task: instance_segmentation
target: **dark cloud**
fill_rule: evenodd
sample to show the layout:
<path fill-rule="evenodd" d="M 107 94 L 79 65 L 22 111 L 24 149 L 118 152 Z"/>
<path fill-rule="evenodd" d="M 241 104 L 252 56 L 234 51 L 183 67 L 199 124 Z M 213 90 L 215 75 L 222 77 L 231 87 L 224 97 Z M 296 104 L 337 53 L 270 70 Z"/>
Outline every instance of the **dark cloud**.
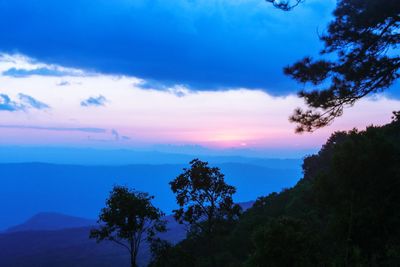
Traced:
<path fill-rule="evenodd" d="M 60 127 L 44 127 L 40 126 L 24 125 L 0 125 L 0 128 L 17 129 L 29 129 L 38 130 L 57 131 L 77 132 L 96 133 L 103 133 L 107 132 L 107 130 L 102 128 L 80 128 Z"/>
<path fill-rule="evenodd" d="M 282 74 L 282 67 L 308 54 L 316 54 L 320 47 L 317 35 L 317 28 L 323 29 L 330 18 L 330 13 L 335 4 L 335 0 L 307 1 L 300 8 L 288 13 L 275 9 L 262 0 L 237 1 L 225 0 L 173 0 L 169 1 L 147 0 L 128 1 L 124 0 L 102 1 L 64 0 L 2 0 L 0 4 L 0 50 L 6 52 L 17 51 L 45 62 L 100 71 L 104 73 L 123 74 L 132 75 L 165 83 L 189 85 L 193 89 L 213 89 L 231 87 L 265 88 L 273 93 L 285 93 L 297 89 L 295 84 Z M 25 75 L 25 73 L 14 69 L 10 74 Z"/>
<path fill-rule="evenodd" d="M 84 107 L 97 106 L 104 106 L 106 104 L 107 100 L 104 96 L 100 95 L 96 97 L 89 97 L 88 99 L 81 101 L 80 105 Z"/>
<path fill-rule="evenodd" d="M 19 96 L 18 94 L 20 100 L 26 105 L 24 106 L 28 106 L 35 109 L 46 109 L 50 108 L 49 105 L 46 104 L 28 95 L 20 93 Z"/>

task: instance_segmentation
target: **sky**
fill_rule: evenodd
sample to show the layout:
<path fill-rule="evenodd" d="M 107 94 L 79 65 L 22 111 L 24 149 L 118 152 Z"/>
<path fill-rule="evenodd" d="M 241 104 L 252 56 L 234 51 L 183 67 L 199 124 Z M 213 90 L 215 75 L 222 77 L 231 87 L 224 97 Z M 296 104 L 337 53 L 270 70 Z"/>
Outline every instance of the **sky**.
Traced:
<path fill-rule="evenodd" d="M 195 147 L 221 151 L 228 149 L 270 151 L 284 150 L 287 158 L 320 147 L 333 131 L 365 127 L 372 124 L 379 125 L 390 122 L 391 112 L 400 106 L 400 100 L 391 93 L 376 95 L 362 100 L 331 125 L 312 134 L 294 134 L 294 126 L 287 119 L 296 107 L 304 107 L 303 101 L 296 96 L 296 92 L 303 87 L 283 75 L 282 68 L 308 55 L 316 57 L 321 46 L 317 36 L 325 31 L 335 5 L 336 0 L 309 0 L 290 12 L 283 12 L 260 0 L 172 0 L 168 1 L 148 0 L 58 0 L 1 0 L 0 5 L 0 104 L 0 146 L 45 147 L 74 147 L 143 149 Z"/>

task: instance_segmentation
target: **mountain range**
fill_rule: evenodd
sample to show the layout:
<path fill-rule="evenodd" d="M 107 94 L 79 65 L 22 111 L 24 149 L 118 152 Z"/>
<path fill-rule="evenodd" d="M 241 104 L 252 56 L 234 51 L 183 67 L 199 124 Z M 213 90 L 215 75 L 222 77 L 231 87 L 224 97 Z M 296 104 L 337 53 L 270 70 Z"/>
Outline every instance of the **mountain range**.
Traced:
<path fill-rule="evenodd" d="M 113 185 L 125 185 L 140 191 L 147 192 L 155 196 L 154 204 L 168 214 L 176 207 L 175 198 L 168 183 L 182 172 L 182 168 L 187 167 L 187 164 L 149 164 L 117 165 L 102 166 L 96 165 L 91 166 L 39 163 L 12 163 L 10 164 L 0 164 L 0 218 L 0 230 L 4 230 L 43 211 L 53 211 L 85 218 L 97 218 L 99 211 L 103 206 Z M 279 191 L 296 183 L 301 176 L 300 164 L 294 163 L 284 168 L 272 164 L 268 167 L 249 163 L 222 163 L 211 165 L 220 167 L 226 178 L 226 182 L 237 187 L 237 192 L 234 196 L 235 202 L 245 202 L 267 194 L 274 191 Z"/>
<path fill-rule="evenodd" d="M 85 164 L 31 163 L 18 162 L 18 154 L 10 155 L 10 159 L 14 159 L 15 163 L 0 163 L 0 232 L 0 266 L 17 267 L 52 267 L 129 266 L 129 257 L 124 249 L 110 242 L 98 243 L 88 238 L 90 229 L 94 227 L 100 209 L 104 207 L 105 201 L 114 184 L 123 185 L 147 192 L 155 196 L 153 203 L 168 215 L 176 207 L 175 200 L 168 183 L 182 172 L 183 168 L 188 167 L 188 163 L 193 157 L 189 155 L 171 156 L 167 164 L 158 163 L 169 156 L 163 153 L 161 158 L 144 159 L 142 154 L 117 164 L 118 159 L 109 154 L 108 164 L 99 164 L 99 158 L 90 159 L 90 152 Z M 241 203 L 244 209 L 250 207 L 253 202 L 246 202 L 276 191 L 280 191 L 295 184 L 301 176 L 301 160 L 291 159 L 268 159 L 256 158 L 211 156 L 205 159 L 210 161 L 210 165 L 219 167 L 225 175 L 226 183 L 236 186 L 237 192 L 234 196 L 235 202 Z M 185 229 L 170 216 L 166 216 L 169 231 L 160 236 L 174 243 L 185 237 Z M 150 255 L 148 246 L 144 244 L 139 256 L 139 263 L 142 267 L 148 262 Z M 6 156 L 3 150 L 0 159 Z M 51 158 L 51 152 L 44 157 Z M 147 160 L 152 163 L 138 163 Z M 123 164 L 131 161 L 135 164 Z M 83 159 L 81 154 L 77 160 Z"/>
<path fill-rule="evenodd" d="M 51 212 L 37 214 L 23 223 L 9 228 L 4 232 L 0 234 L 0 266 L 15 267 L 68 267 L 72 266 L 77 267 L 87 267 L 98 266 L 103 267 L 123 266 L 129 267 L 129 255 L 125 249 L 111 242 L 107 242 L 97 243 L 93 240 L 89 239 L 89 232 L 96 224 L 95 220 L 88 219 Z M 184 238 L 186 234 L 184 226 L 177 223 L 172 216 L 166 216 L 168 231 L 160 235 L 161 238 L 170 242 L 174 243 L 178 242 Z M 143 244 L 138 256 L 139 266 L 145 266 L 151 257 L 148 245 Z M 239 203 L 244 210 L 252 206 L 253 202 Z"/>

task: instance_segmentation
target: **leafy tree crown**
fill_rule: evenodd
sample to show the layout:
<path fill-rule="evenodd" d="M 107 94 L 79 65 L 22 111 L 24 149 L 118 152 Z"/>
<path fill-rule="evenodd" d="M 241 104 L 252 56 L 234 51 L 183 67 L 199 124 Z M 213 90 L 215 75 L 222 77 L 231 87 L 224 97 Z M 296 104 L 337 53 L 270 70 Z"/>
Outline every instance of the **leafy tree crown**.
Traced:
<path fill-rule="evenodd" d="M 224 177 L 219 168 L 213 167 L 209 167 L 207 162 L 195 159 L 190 162 L 191 168 L 187 169 L 185 168 L 183 173 L 174 179 L 170 184 L 172 191 L 176 194 L 176 199 L 179 209 L 174 210 L 174 216 L 178 222 L 190 225 L 192 230 L 199 231 L 210 234 L 216 229 L 217 222 L 235 220 L 239 215 L 241 208 L 233 203 L 232 195 L 236 192 L 236 188 L 225 183 Z"/>

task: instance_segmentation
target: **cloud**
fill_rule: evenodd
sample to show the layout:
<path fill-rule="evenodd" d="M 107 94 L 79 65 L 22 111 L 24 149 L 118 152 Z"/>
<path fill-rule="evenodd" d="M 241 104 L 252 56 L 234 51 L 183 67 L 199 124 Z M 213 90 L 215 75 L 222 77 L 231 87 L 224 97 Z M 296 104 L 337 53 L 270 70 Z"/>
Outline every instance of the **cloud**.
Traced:
<path fill-rule="evenodd" d="M 11 112 L 23 110 L 26 108 L 22 105 L 17 103 L 16 102 L 11 100 L 9 96 L 5 94 L 0 94 L 0 111 L 9 111 Z"/>
<path fill-rule="evenodd" d="M 35 75 L 42 76 L 57 76 L 55 77 L 69 76 L 74 75 L 74 74 L 68 71 L 64 71 L 60 70 L 47 68 L 45 67 L 33 69 L 22 69 L 14 68 L 14 67 L 2 72 L 3 77 L 4 76 L 8 76 L 16 78 L 22 78 L 31 76 Z"/>
<path fill-rule="evenodd" d="M 18 96 L 20 102 L 13 101 L 8 95 L 4 94 L 0 94 L 0 111 L 8 111 L 12 112 L 19 111 L 24 111 L 27 109 L 31 108 L 41 110 L 51 108 L 46 104 L 28 95 L 20 93 Z"/>
<path fill-rule="evenodd" d="M 137 86 L 143 89 L 147 89 L 158 90 L 163 91 L 168 89 L 168 85 L 157 81 L 151 80 L 142 80 Z"/>
<path fill-rule="evenodd" d="M 61 82 L 57 83 L 57 86 L 66 86 L 70 85 L 70 82 L 66 81 L 59 81 Z"/>
<path fill-rule="evenodd" d="M 125 76 L 118 77 L 100 74 L 95 76 L 63 79 L 50 77 L 32 77 L 24 79 L 12 79 L 0 76 L 1 93 L 0 106 L 1 110 L 23 110 L 23 112 L 0 112 L 0 124 L 19 129 L 9 130 L 0 129 L 0 144 L 31 144 L 91 146 L 98 146 L 92 141 L 88 142 L 87 136 L 92 136 L 96 139 L 110 140 L 108 143 L 98 143 L 99 147 L 143 147 L 155 144 L 197 144 L 207 147 L 245 147 L 254 148 L 265 147 L 301 149 L 320 146 L 335 130 L 345 130 L 372 124 L 382 124 L 390 121 L 391 112 L 400 106 L 400 101 L 384 97 L 362 100 L 349 110 L 331 126 L 310 135 L 294 135 L 294 125 L 289 123 L 288 118 L 295 107 L 303 105 L 303 101 L 294 95 L 278 97 L 259 90 L 248 90 L 244 88 L 240 90 L 198 91 L 177 86 L 173 87 L 158 90 L 137 88 L 141 79 Z M 41 101 L 52 108 L 51 112 L 39 111 L 28 113 L 30 105 L 19 98 L 19 92 Z M 95 97 L 103 95 L 107 98 L 107 108 L 81 108 L 78 103 L 90 96 Z M 72 84 L 65 90 L 60 90 L 56 83 L 66 79 Z M 0 62 L 0 69 L 8 69 L 11 63 Z M 30 67 L 26 62 L 21 61 L 17 66 Z M 82 124 L 98 128 L 81 128 Z M 123 136 L 132 137 L 128 142 Z M 68 126 L 72 128 L 59 127 L 55 126 Z M 31 130 L 23 130 L 30 127 Z"/>
<path fill-rule="evenodd" d="M 189 94 L 191 91 L 188 86 L 176 84 L 164 84 L 156 81 L 148 80 L 142 80 L 141 82 L 134 86 L 138 86 L 139 88 L 147 90 L 147 89 L 152 90 L 165 91 L 175 95 L 175 96 L 179 97 L 183 97 Z"/>
<path fill-rule="evenodd" d="M 111 132 L 112 136 L 113 136 L 115 141 L 119 141 L 121 140 L 126 141 L 131 140 L 131 138 L 127 136 L 123 136 L 122 134 L 122 137 L 116 129 L 112 129 Z"/>
<path fill-rule="evenodd" d="M 106 104 L 107 100 L 104 96 L 100 95 L 96 97 L 90 97 L 87 99 L 83 101 L 81 101 L 80 105 L 84 107 L 97 106 L 104 106 Z"/>
<path fill-rule="evenodd" d="M 178 97 L 182 97 L 186 96 L 191 93 L 191 91 L 183 86 L 178 85 L 168 89 L 168 91 Z"/>
<path fill-rule="evenodd" d="M 182 0 L 160 1 L 137 0 L 133 1 L 120 0 L 95 2 L 76 0 L 5 0 L 0 2 L 0 51 L 9 52 L 17 51 L 44 62 L 70 67 L 93 70 L 105 73 L 130 75 L 145 79 L 150 79 L 170 84 L 186 84 L 195 90 L 214 89 L 232 87 L 263 88 L 274 94 L 280 94 L 297 91 L 297 85 L 282 74 L 282 68 L 305 55 L 315 55 L 321 46 L 315 29 L 324 29 L 335 4 L 335 0 L 325 1 L 309 0 L 293 12 L 282 12 L 261 0 L 238 1 L 226 0 Z M 5 73 L 19 77 L 32 74 L 61 75 L 42 69 L 29 72 L 16 69 Z"/>
<path fill-rule="evenodd" d="M 46 109 L 50 108 L 50 106 L 40 101 L 39 101 L 32 97 L 28 95 L 20 93 L 19 96 L 18 94 L 20 100 L 27 105 L 32 108 L 37 109 Z"/>
<path fill-rule="evenodd" d="M 95 133 L 103 133 L 107 132 L 107 130 L 102 128 L 89 128 L 91 127 L 86 128 L 62 127 L 45 127 L 41 126 L 23 125 L 0 125 L 0 128 L 15 129 L 29 129 L 38 130 L 57 131 L 76 132 Z"/>
<path fill-rule="evenodd" d="M 111 133 L 114 137 L 116 141 L 119 141 L 120 140 L 120 136 L 117 130 L 113 129 L 112 128 Z"/>

